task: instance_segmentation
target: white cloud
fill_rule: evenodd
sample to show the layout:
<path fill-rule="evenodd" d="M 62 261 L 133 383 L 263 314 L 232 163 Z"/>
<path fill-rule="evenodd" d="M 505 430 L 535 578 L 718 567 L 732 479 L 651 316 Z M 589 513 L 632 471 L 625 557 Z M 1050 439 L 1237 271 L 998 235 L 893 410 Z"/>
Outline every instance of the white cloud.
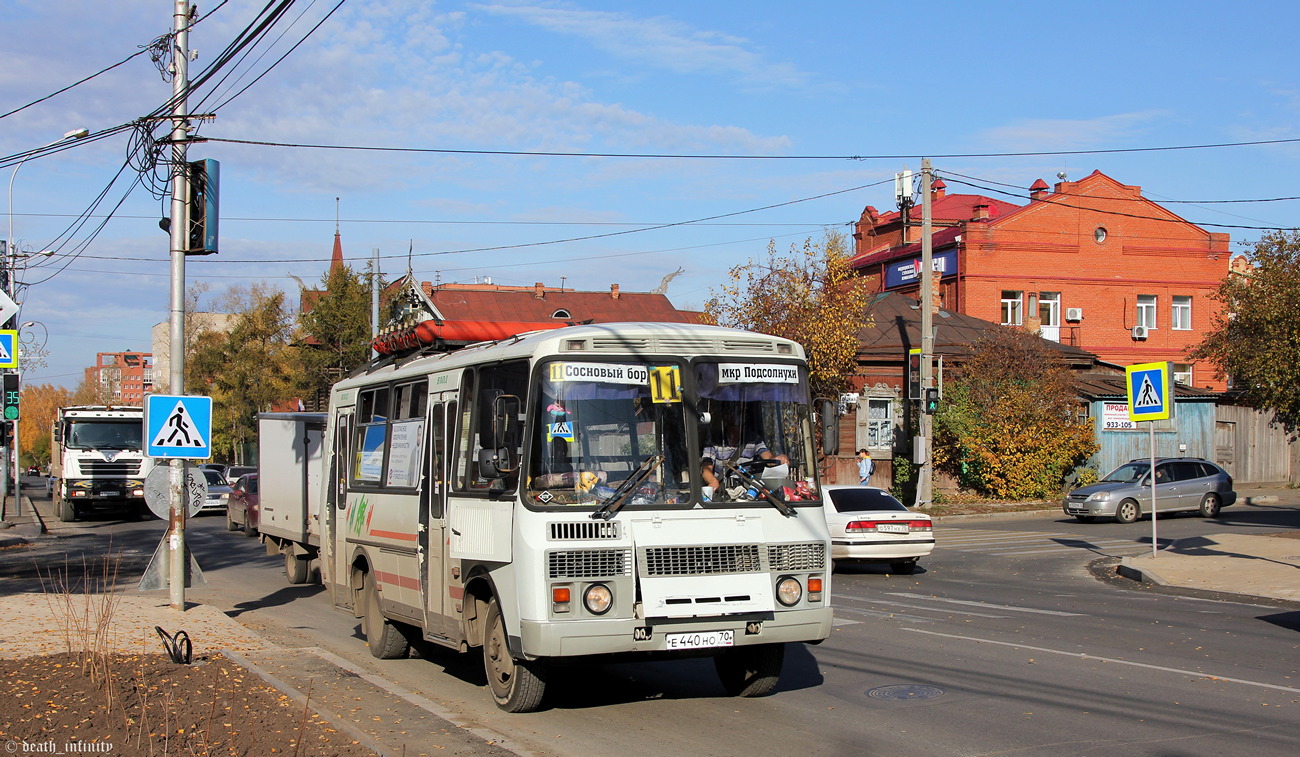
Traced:
<path fill-rule="evenodd" d="M 1023 152 L 1039 150 L 1060 150 L 1123 146 L 1119 141 L 1127 138 L 1136 141 L 1152 123 L 1169 114 L 1159 110 L 1149 110 L 1103 116 L 1087 119 L 1025 119 L 984 131 L 979 138 L 998 149 L 1010 152 Z"/>

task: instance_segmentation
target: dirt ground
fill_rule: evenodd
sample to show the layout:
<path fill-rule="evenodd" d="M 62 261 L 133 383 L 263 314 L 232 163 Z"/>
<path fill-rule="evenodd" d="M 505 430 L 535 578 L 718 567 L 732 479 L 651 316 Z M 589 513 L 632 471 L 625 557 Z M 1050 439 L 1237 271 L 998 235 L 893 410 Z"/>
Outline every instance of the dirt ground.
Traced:
<path fill-rule="evenodd" d="M 216 756 L 300 755 L 304 757 L 373 757 L 374 753 L 237 664 L 220 655 L 195 660 L 189 665 L 174 664 L 166 655 L 94 655 L 61 653 L 0 662 L 0 752 L 16 753 Z"/>

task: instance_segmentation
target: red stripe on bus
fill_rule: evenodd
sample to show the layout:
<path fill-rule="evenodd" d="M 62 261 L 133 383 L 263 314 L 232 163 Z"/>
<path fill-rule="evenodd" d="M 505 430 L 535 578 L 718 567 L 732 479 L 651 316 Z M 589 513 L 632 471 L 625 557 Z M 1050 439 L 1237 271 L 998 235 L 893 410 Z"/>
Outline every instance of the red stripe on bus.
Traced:
<path fill-rule="evenodd" d="M 405 541 L 417 541 L 417 535 L 413 533 L 394 532 L 382 530 L 372 529 L 369 534 L 373 536 L 388 538 Z"/>
<path fill-rule="evenodd" d="M 375 571 L 374 576 L 379 582 L 397 586 L 401 588 L 416 589 L 420 588 L 420 583 L 418 578 L 410 578 L 399 576 L 401 575 L 380 571 Z"/>
<path fill-rule="evenodd" d="M 448 587 L 448 594 L 451 599 L 463 599 L 465 591 L 463 587 L 453 587 Z"/>

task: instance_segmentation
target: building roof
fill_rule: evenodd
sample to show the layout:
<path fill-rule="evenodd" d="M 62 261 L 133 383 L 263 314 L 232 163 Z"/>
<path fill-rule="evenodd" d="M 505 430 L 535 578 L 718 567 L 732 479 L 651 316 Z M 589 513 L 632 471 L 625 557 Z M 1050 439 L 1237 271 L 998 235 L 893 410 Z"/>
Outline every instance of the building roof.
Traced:
<path fill-rule="evenodd" d="M 1091 373 L 1086 373 L 1077 376 L 1077 387 L 1081 396 L 1094 400 L 1103 399 L 1121 399 L 1127 401 L 1127 377 L 1123 375 L 1107 375 Z M 1181 384 L 1175 384 L 1175 397 L 1191 400 L 1212 400 L 1218 397 L 1219 393 L 1209 390 Z"/>
<path fill-rule="evenodd" d="M 878 360 L 903 361 L 908 350 L 921 347 L 921 320 L 920 301 L 894 291 L 875 295 L 870 303 L 871 313 L 867 324 L 859 333 L 858 360 Z M 1005 328 L 998 324 L 947 310 L 940 309 L 932 320 L 936 328 L 934 347 L 936 355 L 963 356 L 970 355 L 970 346 L 991 330 Z M 1097 364 L 1095 355 L 1079 348 L 1044 339 L 1047 346 L 1071 365 L 1082 367 Z"/>
<path fill-rule="evenodd" d="M 538 284 L 531 287 L 516 287 L 485 284 L 447 284 L 436 286 L 423 281 L 420 288 L 443 320 L 520 321 L 608 322 L 641 321 L 689 323 L 699 322 L 698 313 L 676 309 L 664 294 L 622 291 L 616 283 L 607 291 L 576 291 L 571 289 L 551 288 Z"/>

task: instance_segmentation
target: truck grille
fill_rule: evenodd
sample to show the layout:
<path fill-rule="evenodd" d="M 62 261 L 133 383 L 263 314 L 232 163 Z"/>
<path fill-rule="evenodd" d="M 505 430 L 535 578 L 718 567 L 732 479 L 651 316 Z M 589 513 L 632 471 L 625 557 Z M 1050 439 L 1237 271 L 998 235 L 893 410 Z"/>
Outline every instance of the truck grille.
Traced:
<path fill-rule="evenodd" d="M 762 570 L 759 545 L 755 544 L 727 545 L 660 547 L 647 548 L 642 552 L 647 576 L 669 576 L 710 575 L 758 572 Z"/>
<path fill-rule="evenodd" d="M 83 460 L 79 463 L 83 475 L 101 478 L 121 477 L 122 478 L 139 476 L 141 464 L 140 460 L 117 461 L 111 462 L 105 461 Z"/>
<path fill-rule="evenodd" d="M 616 541 L 619 537 L 619 523 L 615 521 L 588 521 L 575 522 L 555 522 L 549 523 L 549 539 L 553 541 L 612 539 Z"/>

